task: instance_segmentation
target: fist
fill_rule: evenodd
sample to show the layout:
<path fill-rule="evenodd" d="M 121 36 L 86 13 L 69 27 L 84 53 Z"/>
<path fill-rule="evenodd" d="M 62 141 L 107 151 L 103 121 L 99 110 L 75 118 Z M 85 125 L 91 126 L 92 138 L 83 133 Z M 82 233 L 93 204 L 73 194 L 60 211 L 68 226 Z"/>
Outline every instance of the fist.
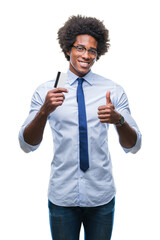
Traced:
<path fill-rule="evenodd" d="M 106 94 L 106 105 L 105 105 L 98 107 L 98 117 L 100 120 L 100 122 L 105 123 L 115 124 L 119 123 L 119 120 L 121 116 L 116 110 L 115 112 L 115 108 L 110 98 L 110 94 L 111 94 L 109 90 Z"/>
<path fill-rule="evenodd" d="M 64 88 L 57 88 L 55 89 L 54 89 L 48 92 L 46 96 L 45 101 L 42 107 L 41 108 L 41 112 L 42 112 L 46 115 L 48 116 L 50 113 L 54 111 L 57 107 L 62 105 L 65 98 L 64 94 L 62 93 L 68 93 L 68 90 Z"/>

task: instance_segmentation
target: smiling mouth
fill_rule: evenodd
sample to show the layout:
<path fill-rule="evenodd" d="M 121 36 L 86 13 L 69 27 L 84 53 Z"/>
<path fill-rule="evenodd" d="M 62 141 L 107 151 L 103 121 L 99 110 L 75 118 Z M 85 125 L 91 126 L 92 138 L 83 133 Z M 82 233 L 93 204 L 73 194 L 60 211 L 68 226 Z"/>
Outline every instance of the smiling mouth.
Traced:
<path fill-rule="evenodd" d="M 90 64 L 89 62 L 85 62 L 79 61 L 80 65 L 83 67 L 88 68 Z"/>

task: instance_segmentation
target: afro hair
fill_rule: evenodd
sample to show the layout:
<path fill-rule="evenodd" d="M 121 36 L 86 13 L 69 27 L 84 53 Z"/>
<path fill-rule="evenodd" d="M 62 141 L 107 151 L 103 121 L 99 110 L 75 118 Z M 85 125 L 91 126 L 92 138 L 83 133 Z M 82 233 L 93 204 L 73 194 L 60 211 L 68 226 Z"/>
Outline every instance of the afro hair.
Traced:
<path fill-rule="evenodd" d="M 58 40 L 63 53 L 69 62 L 70 58 L 67 54 L 71 49 L 76 40 L 76 36 L 80 35 L 84 35 L 86 34 L 91 36 L 95 38 L 98 43 L 97 53 L 97 60 L 108 51 L 110 45 L 109 42 L 109 32 L 104 25 L 103 22 L 95 18 L 91 17 L 86 17 L 79 15 L 77 16 L 72 16 L 65 22 L 64 26 L 59 29 L 58 32 Z"/>

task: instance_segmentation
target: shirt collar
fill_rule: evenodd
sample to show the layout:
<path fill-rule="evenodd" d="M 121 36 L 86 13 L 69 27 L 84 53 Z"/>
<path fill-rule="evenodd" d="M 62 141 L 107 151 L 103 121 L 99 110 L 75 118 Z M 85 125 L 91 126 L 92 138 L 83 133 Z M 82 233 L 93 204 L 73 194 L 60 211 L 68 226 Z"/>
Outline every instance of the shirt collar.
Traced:
<path fill-rule="evenodd" d="M 77 80 L 78 76 L 69 70 L 68 70 L 67 74 L 68 76 L 68 81 L 71 86 L 76 80 Z M 93 75 L 94 75 L 92 71 L 90 70 L 84 77 L 83 75 L 83 79 L 91 85 L 93 85 Z"/>

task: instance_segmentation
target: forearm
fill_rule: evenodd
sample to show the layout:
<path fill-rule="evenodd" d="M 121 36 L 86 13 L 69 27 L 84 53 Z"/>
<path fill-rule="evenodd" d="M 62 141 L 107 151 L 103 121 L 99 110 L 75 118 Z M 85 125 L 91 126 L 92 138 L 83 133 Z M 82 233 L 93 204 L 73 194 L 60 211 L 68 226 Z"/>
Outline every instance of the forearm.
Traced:
<path fill-rule="evenodd" d="M 62 105 L 65 98 L 63 92 L 68 93 L 68 90 L 64 88 L 57 88 L 47 92 L 49 93 L 47 93 L 45 100 L 45 101 L 41 108 L 33 120 L 28 124 L 24 130 L 23 135 L 24 141 L 29 144 L 32 145 L 36 145 L 40 143 L 43 137 L 43 134 L 47 119 L 48 115 L 56 109 L 57 107 Z"/>
<path fill-rule="evenodd" d="M 123 126 L 117 127 L 116 126 L 119 137 L 119 141 L 122 147 L 127 148 L 131 148 L 135 146 L 136 145 L 137 137 L 136 131 L 133 128 L 132 129 L 126 121 L 125 124 Z"/>
<path fill-rule="evenodd" d="M 29 144 L 34 146 L 35 145 L 39 144 L 42 141 L 44 129 L 47 121 L 47 115 L 45 114 L 40 110 L 35 117 L 25 128 L 23 133 L 24 141 Z"/>

